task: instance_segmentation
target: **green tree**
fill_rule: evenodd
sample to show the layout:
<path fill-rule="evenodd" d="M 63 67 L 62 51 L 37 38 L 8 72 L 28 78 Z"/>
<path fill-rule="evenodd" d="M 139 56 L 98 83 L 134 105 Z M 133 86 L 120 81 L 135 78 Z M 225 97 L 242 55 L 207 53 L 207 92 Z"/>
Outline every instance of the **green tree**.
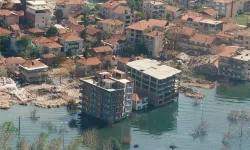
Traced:
<path fill-rule="evenodd" d="M 34 45 L 28 45 L 26 48 L 20 51 L 19 56 L 22 57 L 30 59 L 35 58 L 39 58 L 41 54 L 41 50 L 38 46 Z"/>
<path fill-rule="evenodd" d="M 20 48 L 19 49 L 23 50 L 24 49 L 28 47 L 30 45 L 31 45 L 32 40 L 30 36 L 24 35 L 26 36 L 23 36 L 17 41 L 16 46 Z"/>
<path fill-rule="evenodd" d="M 148 53 L 147 49 L 143 41 L 143 39 L 139 39 L 136 41 L 135 48 L 135 53 L 133 54 L 138 55 L 142 54 L 147 55 Z"/>
<path fill-rule="evenodd" d="M 85 39 L 83 40 L 86 41 L 87 36 L 86 31 L 86 27 L 84 30 L 82 30 L 80 34 L 81 38 Z"/>
<path fill-rule="evenodd" d="M 114 138 L 112 137 L 107 140 L 107 141 L 103 143 L 103 148 L 102 146 L 103 150 L 121 150 L 121 144 Z"/>
<path fill-rule="evenodd" d="M 0 19 L 0 27 L 5 28 L 3 29 L 8 29 L 8 25 L 4 19 Z"/>
<path fill-rule="evenodd" d="M 98 138 L 96 129 L 90 129 L 92 130 L 87 130 L 83 133 L 82 138 L 83 138 L 82 140 L 82 144 L 89 148 L 91 150 L 95 150 L 97 148 L 98 144 Z"/>
<path fill-rule="evenodd" d="M 84 57 L 86 58 L 90 57 L 90 52 L 89 51 L 90 47 L 88 43 L 85 47 L 83 54 Z"/>
<path fill-rule="evenodd" d="M 129 7 L 129 9 L 130 7 L 133 12 L 134 10 L 142 12 L 142 10 L 143 0 L 127 0 L 127 4 Z"/>
<path fill-rule="evenodd" d="M 143 12 L 139 12 L 138 11 L 137 16 L 139 16 L 141 20 L 146 20 L 147 18 L 146 14 L 142 13 Z"/>
<path fill-rule="evenodd" d="M 61 9 L 57 9 L 54 11 L 54 15 L 57 20 L 57 23 L 61 23 L 60 22 L 63 18 L 63 11 Z"/>
<path fill-rule="evenodd" d="M 167 14 L 166 16 L 166 20 L 169 21 L 171 21 L 172 18 L 170 14 Z"/>
<path fill-rule="evenodd" d="M 13 140 L 16 135 L 18 131 L 18 130 L 15 126 L 13 122 L 9 121 L 11 122 L 5 122 L 2 124 L 1 124 L 0 128 L 1 126 L 0 141 L 1 139 L 0 144 L 0 149 L 3 150 L 10 150 L 11 148 L 9 146 L 10 142 Z"/>
<path fill-rule="evenodd" d="M 87 15 L 88 15 L 85 11 L 83 14 L 82 21 L 84 26 L 87 27 L 89 24 L 89 20 Z"/>
<path fill-rule="evenodd" d="M 46 147 L 48 140 L 48 134 L 46 133 L 40 133 L 40 134 L 34 143 L 31 145 L 30 150 L 45 150 L 46 148 Z"/>
<path fill-rule="evenodd" d="M 0 51 L 5 51 L 9 49 L 10 41 L 10 36 L 9 35 L 1 34 L 0 35 Z"/>
<path fill-rule="evenodd" d="M 48 37 L 58 36 L 59 34 L 59 33 L 56 27 L 52 26 L 47 30 L 46 35 Z"/>

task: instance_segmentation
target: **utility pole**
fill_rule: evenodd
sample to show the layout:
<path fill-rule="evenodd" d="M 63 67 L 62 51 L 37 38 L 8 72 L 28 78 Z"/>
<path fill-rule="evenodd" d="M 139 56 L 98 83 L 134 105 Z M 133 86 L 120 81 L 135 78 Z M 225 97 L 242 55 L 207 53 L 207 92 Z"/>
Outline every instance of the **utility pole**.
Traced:
<path fill-rule="evenodd" d="M 20 120 L 21 122 L 21 117 L 19 115 L 19 132 L 18 137 L 19 135 L 19 142 L 20 140 L 20 131 L 21 127 Z"/>

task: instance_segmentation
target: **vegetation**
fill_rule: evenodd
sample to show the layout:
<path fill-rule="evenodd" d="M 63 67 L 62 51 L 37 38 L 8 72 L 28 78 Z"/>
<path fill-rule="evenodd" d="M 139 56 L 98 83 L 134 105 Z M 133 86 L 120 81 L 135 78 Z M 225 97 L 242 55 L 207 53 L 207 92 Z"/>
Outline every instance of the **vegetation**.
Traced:
<path fill-rule="evenodd" d="M 59 33 L 56 27 L 52 26 L 47 30 L 46 35 L 48 37 L 58 36 L 59 34 Z"/>
<path fill-rule="evenodd" d="M 41 127 L 46 130 L 48 130 L 46 131 L 50 134 L 53 133 L 57 133 L 58 131 L 57 126 L 51 123 L 53 122 L 49 121 L 44 121 L 41 123 Z"/>
<path fill-rule="evenodd" d="M 170 146 L 169 144 L 169 148 L 173 150 L 177 148 L 177 147 L 173 142 Z"/>
<path fill-rule="evenodd" d="M 26 48 L 20 51 L 19 56 L 24 57 L 22 58 L 32 59 L 39 58 L 41 54 L 41 52 L 40 47 L 39 47 L 36 45 L 28 45 Z"/>
<path fill-rule="evenodd" d="M 103 143 L 103 150 L 121 150 L 121 146 L 120 143 L 114 138 L 112 137 L 110 138 L 106 141 Z"/>
<path fill-rule="evenodd" d="M 14 122 L 4 122 L 2 125 L 1 123 L 0 130 L 1 128 L 0 133 L 0 149 L 3 150 L 10 150 L 11 148 L 10 149 L 9 145 L 12 141 L 16 135 L 18 131 L 18 130 L 13 123 Z"/>
<path fill-rule="evenodd" d="M 32 44 L 32 38 L 30 36 L 24 35 L 26 36 L 23 36 L 19 39 L 17 40 L 16 45 L 20 50 L 26 49 L 28 46 Z"/>
<path fill-rule="evenodd" d="M 129 9 L 130 7 L 132 11 L 136 10 L 137 11 L 141 11 L 142 13 L 142 7 L 143 1 L 141 0 L 128 0 L 127 3 L 127 4 L 129 7 Z"/>
<path fill-rule="evenodd" d="M 9 35 L 1 34 L 0 35 L 0 50 L 1 52 L 6 51 L 9 49 L 10 41 L 10 36 Z"/>
<path fill-rule="evenodd" d="M 32 121 L 37 121 L 39 117 L 37 115 L 37 110 L 35 109 L 30 112 L 30 117 Z"/>
<path fill-rule="evenodd" d="M 94 129 L 90 129 L 92 130 L 87 130 L 83 133 L 82 138 L 83 136 L 82 144 L 87 147 L 91 150 L 95 150 L 97 148 L 98 144 L 98 140 L 97 131 Z"/>
<path fill-rule="evenodd" d="M 0 19 L 0 27 L 5 28 L 3 29 L 8 29 L 8 25 L 4 19 Z"/>
<path fill-rule="evenodd" d="M 59 22 L 62 21 L 63 17 L 63 13 L 61 9 L 57 9 L 54 11 L 54 15 L 57 20 L 57 23 L 61 23 Z"/>
<path fill-rule="evenodd" d="M 191 135 L 194 139 L 198 138 L 202 138 L 202 137 L 206 136 L 207 132 L 208 125 L 207 124 L 205 121 L 202 121 L 201 124 L 198 125 L 195 130 Z"/>
<path fill-rule="evenodd" d="M 142 13 L 143 12 L 138 12 L 137 15 L 139 16 L 141 20 L 146 20 L 147 18 L 146 14 Z"/>
<path fill-rule="evenodd" d="M 82 21 L 84 26 L 87 27 L 89 24 L 88 14 L 85 12 L 83 14 Z"/>
<path fill-rule="evenodd" d="M 237 15 L 233 18 L 236 20 L 237 24 L 241 25 L 245 25 L 246 27 L 248 20 L 248 15 L 242 14 L 241 15 Z"/>

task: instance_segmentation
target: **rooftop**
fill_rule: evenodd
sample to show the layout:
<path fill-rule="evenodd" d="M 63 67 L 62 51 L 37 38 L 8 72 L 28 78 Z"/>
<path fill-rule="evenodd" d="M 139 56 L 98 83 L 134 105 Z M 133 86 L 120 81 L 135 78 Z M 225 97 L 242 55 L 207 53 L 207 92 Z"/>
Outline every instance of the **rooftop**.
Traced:
<path fill-rule="evenodd" d="M 214 25 L 222 23 L 222 21 L 218 21 L 210 19 L 203 19 L 205 20 L 201 20 L 200 23 L 214 24 Z"/>
<path fill-rule="evenodd" d="M 213 2 L 218 3 L 231 3 L 233 1 L 238 1 L 236 0 L 213 0 Z"/>
<path fill-rule="evenodd" d="M 46 53 L 48 54 L 44 54 L 43 53 L 42 58 L 47 58 L 48 59 L 57 57 L 55 56 L 57 55 L 50 53 Z"/>
<path fill-rule="evenodd" d="M 6 29 L 0 27 L 0 34 L 5 34 L 10 35 L 12 32 Z"/>
<path fill-rule="evenodd" d="M 145 34 L 146 36 L 155 37 L 164 35 L 164 33 L 162 32 L 157 31 L 153 31 Z"/>
<path fill-rule="evenodd" d="M 20 31 L 20 28 L 18 24 L 12 24 L 14 25 L 10 25 L 11 29 L 15 31 Z"/>
<path fill-rule="evenodd" d="M 178 74 L 182 72 L 181 71 L 177 69 L 161 64 L 159 61 L 148 59 L 140 59 L 142 60 L 137 60 L 130 62 L 127 63 L 127 67 L 128 66 L 132 68 L 140 71 L 146 74 L 155 78 L 159 79 L 159 80 L 168 78 Z"/>
<path fill-rule="evenodd" d="M 46 5 L 41 6 L 41 5 L 30 6 L 28 5 L 27 7 L 32 9 L 35 10 L 43 10 L 50 11 L 50 7 L 49 7 Z"/>
<path fill-rule="evenodd" d="M 114 36 L 113 36 L 109 39 L 104 40 L 105 43 L 108 43 L 114 45 L 119 45 L 119 41 L 125 41 L 126 40 L 126 36 L 124 35 L 116 35 Z"/>
<path fill-rule="evenodd" d="M 169 11 L 174 13 L 180 10 L 180 8 L 173 6 L 169 5 L 165 5 L 165 10 Z"/>
<path fill-rule="evenodd" d="M 67 4 L 79 5 L 80 4 L 84 4 L 86 3 L 82 0 L 58 0 L 57 3 L 58 4 L 64 5 Z"/>
<path fill-rule="evenodd" d="M 148 22 L 151 26 L 164 27 L 166 26 L 168 22 L 164 20 L 154 19 L 149 19 Z"/>
<path fill-rule="evenodd" d="M 9 10 L 0 9 L 0 16 L 5 16 L 16 15 L 16 16 L 18 15 L 14 12 Z"/>
<path fill-rule="evenodd" d="M 40 61 L 36 60 L 26 60 L 22 65 L 21 63 L 21 67 L 27 70 L 40 69 L 44 69 L 49 67 Z"/>
<path fill-rule="evenodd" d="M 241 54 L 234 57 L 232 58 L 244 61 L 249 61 L 250 59 L 250 51 L 248 50 L 244 50 L 240 52 L 242 53 Z"/>
<path fill-rule="evenodd" d="M 142 31 L 151 27 L 151 25 L 147 22 L 149 21 L 144 20 L 140 20 L 142 21 L 139 21 L 126 27 L 126 29 L 129 29 L 138 30 Z"/>
<path fill-rule="evenodd" d="M 22 64 L 26 61 L 22 58 L 20 57 L 9 57 L 5 59 L 5 61 L 6 65 L 17 64 Z"/>
<path fill-rule="evenodd" d="M 220 52 L 218 54 L 219 56 L 228 57 L 234 56 L 236 53 L 240 48 L 241 47 L 236 46 L 232 46 L 220 45 L 218 49 Z"/>
<path fill-rule="evenodd" d="M 33 33 L 44 33 L 46 31 L 41 30 L 43 29 L 37 28 L 30 28 L 29 27 L 28 32 Z"/>
<path fill-rule="evenodd" d="M 113 50 L 110 46 L 103 46 L 99 47 L 96 47 L 92 49 L 96 52 L 94 53 L 100 53 L 109 52 Z"/>
<path fill-rule="evenodd" d="M 108 1 L 102 4 L 102 7 L 109 8 L 114 8 L 118 6 L 119 4 L 120 6 L 120 3 L 116 1 L 111 0 L 109 1 Z"/>
<path fill-rule="evenodd" d="M 30 5 L 36 6 L 41 5 L 46 5 L 48 4 L 44 1 L 35 0 L 33 1 L 27 1 L 27 4 Z"/>
<path fill-rule="evenodd" d="M 84 40 L 78 36 L 73 34 L 74 33 L 67 33 L 62 35 L 58 38 L 65 42 L 80 41 Z"/>
<path fill-rule="evenodd" d="M 119 20 L 113 19 L 104 19 L 106 20 L 98 21 L 104 24 L 117 25 L 121 25 L 125 23 Z"/>
<path fill-rule="evenodd" d="M 216 17 L 218 14 L 218 12 L 211 8 L 207 8 L 202 11 L 208 15 L 213 16 L 211 17 Z"/>
<path fill-rule="evenodd" d="M 211 44 L 215 41 L 216 37 L 203 34 L 196 33 L 193 37 L 190 38 L 190 41 L 198 42 L 203 43 Z"/>
<path fill-rule="evenodd" d="M 121 6 L 121 5 L 117 7 L 113 12 L 119 14 L 124 14 L 128 13 L 128 11 L 132 10 L 130 8 L 126 6 Z"/>
<path fill-rule="evenodd" d="M 97 65 L 101 64 L 101 62 L 97 57 L 87 58 L 82 57 L 78 59 L 77 62 L 83 65 L 88 66 Z"/>
<path fill-rule="evenodd" d="M 80 80 L 87 83 L 97 86 L 108 91 L 112 92 L 113 91 L 119 90 L 121 89 L 107 88 L 100 86 L 98 82 L 92 77 L 87 77 L 85 78 L 81 78 Z M 108 82 L 108 80 L 106 79 L 103 79 L 102 82 L 104 80 L 105 83 L 105 81 Z M 113 81 L 112 79 L 111 81 Z"/>

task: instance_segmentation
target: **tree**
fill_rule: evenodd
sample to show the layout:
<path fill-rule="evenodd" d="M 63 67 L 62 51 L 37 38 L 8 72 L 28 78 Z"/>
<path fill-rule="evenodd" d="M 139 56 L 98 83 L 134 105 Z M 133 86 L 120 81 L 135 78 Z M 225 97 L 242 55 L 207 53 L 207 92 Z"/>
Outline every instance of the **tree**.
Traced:
<path fill-rule="evenodd" d="M 31 37 L 26 35 L 24 36 L 23 36 L 19 39 L 17 41 L 16 46 L 20 48 L 18 49 L 24 50 L 22 49 L 26 49 L 30 44 L 31 46 L 32 41 Z"/>
<path fill-rule="evenodd" d="M 40 134 L 34 143 L 31 145 L 30 150 L 45 150 L 47 143 L 48 138 L 48 134 L 46 133 L 40 133 Z"/>
<path fill-rule="evenodd" d="M 59 34 L 59 33 L 56 27 L 52 26 L 47 30 L 46 35 L 48 37 L 58 36 Z"/>
<path fill-rule="evenodd" d="M 181 32 L 179 27 L 172 27 L 170 28 L 165 32 L 165 36 L 167 40 L 167 49 L 171 50 L 175 50 L 179 49 L 180 31 Z"/>
<path fill-rule="evenodd" d="M 170 14 L 166 14 L 166 19 L 167 21 L 171 21 L 172 18 Z"/>
<path fill-rule="evenodd" d="M 103 143 L 103 150 L 121 150 L 121 144 L 114 138 L 113 137 L 109 138 L 106 142 Z"/>
<path fill-rule="evenodd" d="M 138 55 L 142 54 L 147 55 L 148 53 L 148 51 L 143 41 L 143 39 L 139 39 L 136 41 L 135 48 L 135 53 L 133 54 Z"/>
<path fill-rule="evenodd" d="M 60 22 L 63 18 L 63 11 L 60 9 L 56 9 L 54 12 L 54 16 L 56 17 L 57 21 L 57 23 L 61 23 Z"/>
<path fill-rule="evenodd" d="M 82 140 L 82 136 L 81 138 L 77 138 L 75 139 L 71 142 L 70 143 L 67 147 L 66 150 L 78 150 L 80 148 Z"/>
<path fill-rule="evenodd" d="M 90 129 L 92 130 L 87 130 L 83 133 L 82 138 L 83 136 L 82 143 L 82 144 L 89 148 L 91 150 L 93 150 L 97 148 L 98 144 L 98 140 L 97 131 L 94 129 Z"/>
<path fill-rule="evenodd" d="M 0 27 L 5 28 L 3 29 L 8 29 L 8 25 L 4 19 L 0 19 Z"/>
<path fill-rule="evenodd" d="M 143 0 L 127 0 L 127 4 L 129 7 L 129 9 L 130 7 L 133 12 L 134 10 L 142 12 L 142 10 Z"/>
<path fill-rule="evenodd" d="M 143 12 L 139 12 L 138 11 L 137 16 L 139 16 L 141 20 L 146 20 L 147 18 L 146 14 L 142 13 Z"/>
<path fill-rule="evenodd" d="M 60 138 L 56 139 L 51 140 L 47 146 L 47 149 L 50 150 L 61 150 L 62 144 L 63 144 L 63 140 Z"/>
<path fill-rule="evenodd" d="M 83 54 L 84 57 L 86 58 L 90 57 L 90 51 L 89 53 L 90 46 L 87 44 L 85 47 Z"/>
<path fill-rule="evenodd" d="M 19 56 L 22 57 L 26 58 L 31 59 L 39 58 L 41 54 L 41 49 L 36 45 L 28 45 L 26 48 L 20 51 Z"/>
<path fill-rule="evenodd" d="M 85 39 L 83 40 L 86 41 L 87 36 L 86 31 L 86 27 L 84 30 L 82 30 L 80 34 L 81 38 Z"/>
<path fill-rule="evenodd" d="M 84 26 L 87 27 L 89 25 L 89 21 L 87 15 L 88 15 L 85 11 L 83 14 L 82 21 Z"/>
<path fill-rule="evenodd" d="M 9 35 L 1 34 L 0 35 L 0 51 L 7 51 L 9 47 L 10 43 L 10 36 Z"/>
<path fill-rule="evenodd" d="M 20 150 L 29 150 L 29 146 L 25 138 L 24 137 L 19 140 L 21 141 L 18 141 L 16 147 Z"/>
<path fill-rule="evenodd" d="M 18 130 L 15 126 L 13 122 L 9 121 L 11 122 L 5 122 L 0 126 L 1 130 L 0 131 L 1 131 L 0 136 L 1 134 L 0 138 L 1 142 L 0 140 L 0 149 L 3 150 L 7 150 L 12 149 L 9 146 L 10 142 L 13 140 L 16 135 L 18 131 Z"/>

